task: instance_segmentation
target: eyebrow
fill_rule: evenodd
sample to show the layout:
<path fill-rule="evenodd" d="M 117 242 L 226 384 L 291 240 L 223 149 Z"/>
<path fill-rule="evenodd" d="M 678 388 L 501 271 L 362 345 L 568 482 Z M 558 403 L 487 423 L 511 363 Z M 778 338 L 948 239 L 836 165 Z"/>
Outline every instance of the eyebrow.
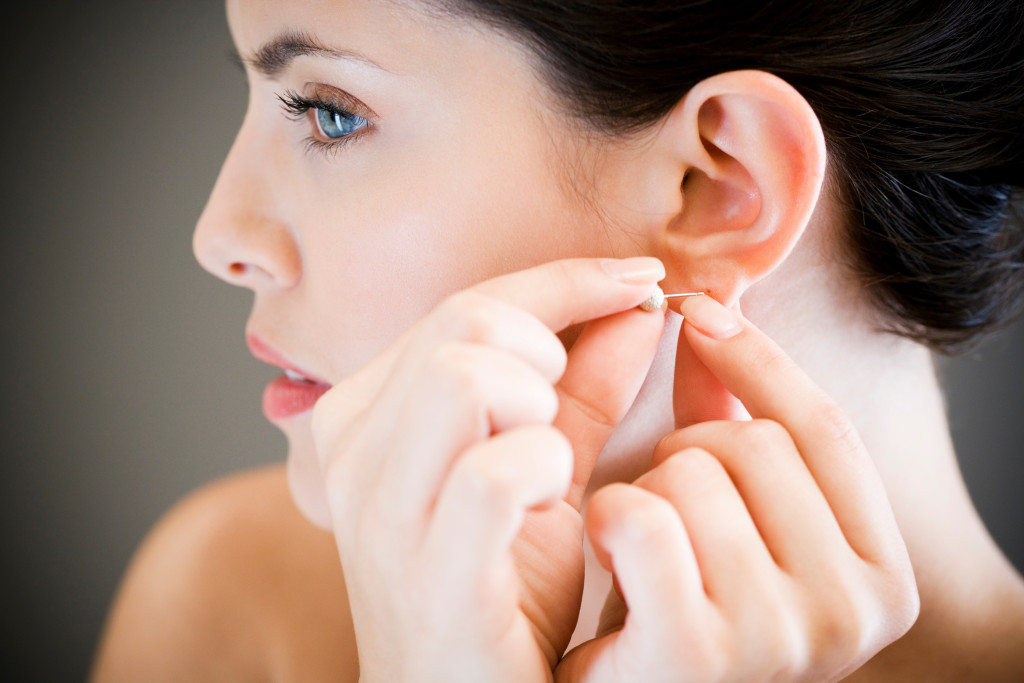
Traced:
<path fill-rule="evenodd" d="M 327 47 L 313 36 L 305 32 L 297 31 L 288 31 L 271 40 L 252 53 L 244 57 L 238 57 L 238 61 L 247 65 L 257 72 L 269 78 L 274 78 L 287 68 L 294 59 L 303 56 L 313 56 L 354 61 L 385 71 L 389 71 L 360 53 L 354 51 Z"/>

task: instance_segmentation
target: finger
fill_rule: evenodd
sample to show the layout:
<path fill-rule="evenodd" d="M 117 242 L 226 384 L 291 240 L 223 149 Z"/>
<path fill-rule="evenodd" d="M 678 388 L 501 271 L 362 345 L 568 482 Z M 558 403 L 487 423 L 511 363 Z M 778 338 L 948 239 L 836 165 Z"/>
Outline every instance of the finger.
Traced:
<path fill-rule="evenodd" d="M 649 256 L 627 259 L 573 259 L 556 261 L 489 280 L 449 297 L 429 316 L 409 329 L 383 353 L 359 371 L 346 379 L 328 378 L 336 385 L 317 402 L 320 409 L 314 411 L 313 426 L 319 450 L 328 451 L 343 429 L 377 397 L 390 377 L 392 401 L 401 400 L 414 373 L 395 369 L 398 364 L 413 367 L 440 342 L 455 340 L 492 345 L 524 358 L 554 383 L 565 369 L 565 353 L 558 341 L 538 332 L 537 328 L 557 332 L 571 325 L 633 308 L 649 296 L 652 286 L 666 274 L 660 261 Z M 329 457 L 325 451 L 320 459 Z"/>
<path fill-rule="evenodd" d="M 551 384 L 557 382 L 565 370 L 566 352 L 560 341 L 545 324 L 529 311 L 471 289 L 449 296 L 424 323 L 425 328 L 411 342 L 415 348 L 408 351 L 412 364 L 418 363 L 421 354 L 429 354 L 437 344 L 449 341 L 460 341 L 503 350 L 529 364 Z"/>
<path fill-rule="evenodd" d="M 611 435 L 633 404 L 648 373 L 658 347 L 664 324 L 664 314 L 631 310 L 589 322 L 569 351 L 566 372 L 556 387 L 559 397 L 559 410 L 554 425 L 566 435 L 573 447 L 575 458 L 573 481 L 566 499 L 570 504 L 579 509 L 596 462 Z"/>
<path fill-rule="evenodd" d="M 466 290 L 450 296 L 427 317 L 416 325 L 402 342 L 402 355 L 395 361 L 378 399 L 379 413 L 395 413 L 418 382 L 422 366 L 433 363 L 439 348 L 456 341 L 503 351 L 520 359 L 542 375 L 549 385 L 559 380 L 566 366 L 566 351 L 556 336 L 545 325 L 529 312 L 471 290 Z"/>
<path fill-rule="evenodd" d="M 566 351 L 555 335 L 530 313 L 474 292 L 466 291 L 449 297 L 432 314 L 412 328 L 371 363 L 327 392 L 314 407 L 313 424 L 321 460 L 327 460 L 332 454 L 331 444 L 337 443 L 340 432 L 373 401 L 377 403 L 376 418 L 392 420 L 392 424 L 376 424 L 372 416 L 366 434 L 390 435 L 394 428 L 394 415 L 399 412 L 421 376 L 422 367 L 435 362 L 438 349 L 451 342 L 464 342 L 506 351 L 533 367 L 549 384 L 558 381 L 565 369 Z M 384 443 L 378 439 L 377 443 L 365 444 L 370 451 L 382 452 Z"/>
<path fill-rule="evenodd" d="M 665 276 L 664 265 L 650 256 L 625 259 L 571 259 L 555 261 L 522 271 L 499 276 L 450 297 L 439 308 L 444 312 L 429 316 L 405 332 L 385 352 L 348 378 L 328 377 L 337 391 L 328 392 L 330 409 L 321 411 L 322 417 L 313 421 L 321 436 L 317 442 L 332 443 L 336 434 L 352 417 L 361 412 L 378 393 L 398 361 L 419 346 L 412 341 L 423 338 L 424 330 L 447 330 L 439 339 L 492 344 L 527 359 L 554 382 L 564 369 L 564 354 L 560 357 L 550 348 L 537 351 L 536 342 L 525 348 L 518 347 L 520 341 L 540 338 L 530 332 L 539 322 L 546 329 L 557 332 L 572 325 L 633 308 L 649 296 L 654 285 Z M 506 334 L 510 329 L 519 330 L 522 334 Z"/>
<path fill-rule="evenodd" d="M 685 328 L 681 324 L 676 353 L 673 395 L 673 406 L 676 428 L 680 429 L 701 422 L 715 420 L 741 420 L 750 418 L 742 405 L 703 364 L 690 346 L 684 333 Z"/>
<path fill-rule="evenodd" d="M 674 507 L 665 499 L 639 487 L 625 484 L 611 484 L 596 491 L 587 505 L 585 525 L 597 558 L 604 568 L 614 573 L 618 588 L 629 610 L 626 630 L 634 629 L 629 638 L 640 638 L 637 642 L 660 641 L 662 636 L 683 632 L 695 622 L 707 607 L 701 572 L 687 530 Z"/>
<path fill-rule="evenodd" d="M 314 426 L 321 435 L 317 442 L 331 443 L 335 431 L 364 409 L 390 377 L 394 395 L 404 396 L 410 373 L 395 369 L 398 364 L 413 368 L 437 344 L 451 339 L 496 346 L 519 356 L 533 365 L 552 382 L 557 381 L 565 368 L 565 353 L 557 339 L 539 332 L 561 330 L 572 325 L 633 308 L 648 297 L 654 284 L 664 276 L 664 268 L 660 261 L 649 256 L 629 259 L 572 259 L 556 261 L 489 280 L 449 297 L 430 315 L 405 333 L 377 358 L 327 394 L 330 410 L 321 410 L 322 418 L 314 418 Z"/>
<path fill-rule="evenodd" d="M 834 563 L 837 557 L 844 558 L 852 554 L 828 504 L 799 454 L 789 433 L 778 423 L 768 420 L 756 420 L 745 422 L 721 421 L 701 423 L 672 433 L 657 446 L 652 463 L 652 470 L 674 453 L 690 448 L 698 448 L 714 454 L 729 476 L 743 500 L 762 538 L 778 565 L 790 575 L 813 574 L 821 569 L 823 563 Z"/>
<path fill-rule="evenodd" d="M 653 286 L 665 276 L 664 267 L 659 260 L 651 257 L 635 257 L 627 259 L 567 259 L 555 261 L 532 268 L 492 279 L 475 286 L 473 290 L 530 312 L 553 331 L 558 332 L 574 324 L 585 322 L 630 309 L 638 305 L 651 294 Z"/>
<path fill-rule="evenodd" d="M 449 296 L 429 315 L 404 333 L 382 353 L 352 375 L 336 382 L 326 396 L 331 409 L 321 411 L 329 414 L 331 423 L 344 426 L 375 398 L 390 379 L 395 396 L 403 396 L 412 377 L 402 371 L 401 367 L 413 368 L 439 345 L 448 341 L 461 341 L 491 346 L 505 350 L 531 364 L 552 383 L 558 381 L 564 371 L 566 360 L 565 349 L 547 326 L 531 313 L 499 299 L 474 290 L 466 290 Z M 481 288 L 488 291 L 493 287 L 485 283 Z M 500 294 L 501 286 L 494 290 Z"/>
<path fill-rule="evenodd" d="M 789 431 L 809 470 L 828 501 L 850 546 L 866 560 L 904 552 L 882 482 L 850 421 L 830 398 L 773 342 L 749 322 L 741 319 L 708 296 L 690 298 L 683 302 L 684 333 L 695 354 L 731 394 L 739 398 L 752 417 L 775 420 Z"/>
<path fill-rule="evenodd" d="M 489 347 L 462 343 L 449 343 L 438 349 L 431 361 L 424 365 L 417 382 L 409 391 L 402 409 L 395 418 L 401 427 L 379 425 L 391 435 L 378 485 L 386 487 L 395 512 L 406 519 L 422 515 L 435 499 L 449 470 L 462 451 L 494 434 L 529 425 L 550 425 L 558 409 L 558 400 L 554 389 L 538 371 L 517 357 Z"/>
<path fill-rule="evenodd" d="M 526 510 L 557 501 L 563 496 L 571 478 L 572 454 L 568 442 L 559 431 L 549 426 L 531 426 L 509 431 L 472 446 L 454 466 L 437 500 L 423 547 L 426 554 L 436 559 L 435 576 L 443 576 L 466 595 L 478 596 L 499 569 L 507 563 L 509 547 L 521 527 Z"/>
<path fill-rule="evenodd" d="M 779 571 L 755 525 L 745 504 L 721 463 L 711 454 L 699 448 L 690 448 L 675 454 L 636 480 L 634 485 L 656 494 L 670 503 L 686 528 L 703 581 L 704 590 L 712 602 L 727 608 L 740 608 L 772 585 L 771 580 Z"/>

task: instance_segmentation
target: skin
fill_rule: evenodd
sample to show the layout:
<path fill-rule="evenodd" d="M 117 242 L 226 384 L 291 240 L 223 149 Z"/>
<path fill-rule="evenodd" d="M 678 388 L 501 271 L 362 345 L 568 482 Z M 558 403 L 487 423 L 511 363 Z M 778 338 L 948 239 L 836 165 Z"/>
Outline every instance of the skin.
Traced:
<path fill-rule="evenodd" d="M 194 236 L 197 259 L 213 274 L 257 293 L 248 328 L 300 367 L 334 385 L 313 411 L 280 422 L 289 442 L 287 485 L 281 468 L 241 476 L 202 490 L 171 512 L 140 549 L 112 611 L 94 671 L 95 680 L 419 680 L 658 680 L 668 671 L 698 680 L 830 680 L 853 673 L 868 680 L 1003 680 L 1021 671 L 1024 589 L 977 519 L 959 477 L 928 352 L 877 332 L 872 310 L 836 257 L 842 220 L 827 186 L 825 153 L 817 120 L 793 90 L 763 73 L 726 74 L 698 84 L 657 129 L 615 141 L 585 136 L 563 118 L 520 47 L 488 30 L 433 18 L 387 2 L 231 2 L 227 14 L 239 53 L 247 57 L 287 28 L 307 31 L 327 45 L 360 53 L 376 63 L 304 55 L 270 78 L 250 70 L 250 107 Z M 326 155 L 306 147 L 315 119 L 289 120 L 275 97 L 288 90 L 325 99 L 355 96 L 370 127 Z M 634 309 L 662 277 L 667 291 L 705 290 L 715 295 L 685 302 L 687 321 Z M 608 276 L 600 259 L 658 256 L 620 262 L 627 281 Z"/>

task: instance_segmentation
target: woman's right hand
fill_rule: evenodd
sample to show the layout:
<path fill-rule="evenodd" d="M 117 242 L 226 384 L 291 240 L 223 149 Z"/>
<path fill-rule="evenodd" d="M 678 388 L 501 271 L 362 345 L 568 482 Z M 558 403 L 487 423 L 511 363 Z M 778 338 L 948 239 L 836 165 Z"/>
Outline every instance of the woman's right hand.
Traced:
<path fill-rule="evenodd" d="M 583 582 L 581 499 L 597 456 L 633 401 L 647 373 L 661 334 L 665 317 L 635 309 L 665 272 L 654 258 L 620 260 L 579 259 L 554 262 L 494 279 L 448 298 L 376 360 L 326 393 L 314 407 L 313 430 L 326 486 L 329 511 L 348 587 L 362 681 L 547 681 L 576 624 Z M 556 332 L 591 320 L 567 354 Z"/>
<path fill-rule="evenodd" d="M 706 296 L 685 301 L 674 398 L 678 429 L 665 437 L 654 451 L 651 469 L 632 484 L 612 484 L 597 491 L 589 500 L 586 524 L 597 558 L 614 575 L 616 590 L 609 595 L 597 637 L 568 653 L 556 672 L 559 683 L 759 681 L 836 681 L 846 676 L 912 627 L 920 606 L 911 563 L 880 476 L 848 417 L 774 342 L 752 324 Z"/>

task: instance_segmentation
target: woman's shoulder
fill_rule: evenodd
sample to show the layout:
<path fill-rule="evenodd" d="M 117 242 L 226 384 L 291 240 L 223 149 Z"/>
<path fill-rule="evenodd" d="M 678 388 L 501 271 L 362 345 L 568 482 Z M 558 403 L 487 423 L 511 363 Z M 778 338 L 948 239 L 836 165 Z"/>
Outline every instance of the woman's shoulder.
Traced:
<path fill-rule="evenodd" d="M 240 473 L 204 486 L 178 503 L 154 526 L 129 566 L 110 614 L 98 655 L 94 676 L 97 681 L 120 680 L 344 680 L 358 676 L 347 595 L 332 535 L 307 523 L 292 503 L 282 465 Z"/>

